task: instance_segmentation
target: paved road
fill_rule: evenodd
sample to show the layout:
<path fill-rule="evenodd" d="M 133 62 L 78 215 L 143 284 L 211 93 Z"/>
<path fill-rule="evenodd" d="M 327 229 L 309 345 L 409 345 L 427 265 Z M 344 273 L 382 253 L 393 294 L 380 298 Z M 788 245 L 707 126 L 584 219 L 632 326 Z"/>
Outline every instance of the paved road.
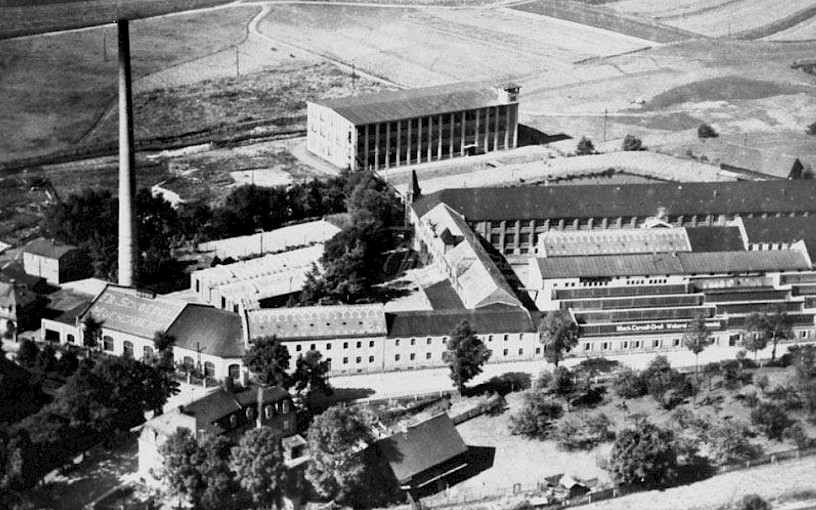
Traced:
<path fill-rule="evenodd" d="M 448 368 L 429 369 L 332 377 L 330 382 L 335 388 L 362 389 L 374 390 L 369 398 L 381 398 L 449 390 L 453 389 Z M 533 379 L 543 371 L 552 370 L 553 366 L 542 360 L 487 364 L 484 368 L 484 372 L 470 382 L 469 387 L 486 381 L 493 377 L 508 373 L 519 372 L 529 374 Z M 701 366 L 706 363 L 734 358 L 740 349 L 724 347 L 711 347 L 700 354 L 699 362 Z M 640 353 L 642 354 L 608 355 L 608 359 L 618 360 L 625 365 L 637 369 L 644 369 L 654 357 L 655 353 Z M 695 363 L 694 355 L 686 349 L 664 353 L 674 367 L 693 367 Z M 572 358 L 564 361 L 561 365 L 569 367 L 577 364 L 585 358 Z M 771 348 L 759 352 L 759 358 L 770 358 Z M 778 355 L 785 353 L 785 348 L 780 346 L 778 350 Z"/>

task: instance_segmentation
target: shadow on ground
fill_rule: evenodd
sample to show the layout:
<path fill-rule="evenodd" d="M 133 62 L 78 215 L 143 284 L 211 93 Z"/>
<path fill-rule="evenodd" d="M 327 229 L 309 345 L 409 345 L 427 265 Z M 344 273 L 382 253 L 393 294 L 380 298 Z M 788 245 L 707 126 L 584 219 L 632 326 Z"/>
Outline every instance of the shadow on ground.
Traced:
<path fill-rule="evenodd" d="M 563 133 L 555 134 L 548 134 L 529 126 L 522 124 L 518 124 L 518 146 L 520 147 L 532 145 L 542 145 L 569 139 L 572 137 Z"/>

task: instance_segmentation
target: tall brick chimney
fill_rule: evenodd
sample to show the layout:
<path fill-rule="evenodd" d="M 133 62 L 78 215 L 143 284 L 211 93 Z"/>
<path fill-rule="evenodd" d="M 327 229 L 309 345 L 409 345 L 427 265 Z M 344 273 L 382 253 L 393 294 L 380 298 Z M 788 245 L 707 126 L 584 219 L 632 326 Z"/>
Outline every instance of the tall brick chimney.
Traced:
<path fill-rule="evenodd" d="M 118 255 L 118 283 L 123 286 L 133 287 L 136 277 L 137 243 L 136 221 L 134 208 L 135 204 L 135 165 L 133 136 L 132 101 L 132 91 L 128 20 L 121 19 L 117 21 L 118 33 L 119 93 L 119 219 L 118 232 L 119 236 Z"/>

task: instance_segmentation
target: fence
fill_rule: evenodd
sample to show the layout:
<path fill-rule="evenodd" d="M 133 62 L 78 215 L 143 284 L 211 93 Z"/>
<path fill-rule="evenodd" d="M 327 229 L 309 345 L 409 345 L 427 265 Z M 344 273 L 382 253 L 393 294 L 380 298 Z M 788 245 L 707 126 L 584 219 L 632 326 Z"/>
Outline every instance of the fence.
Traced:
<path fill-rule="evenodd" d="M 504 400 L 502 396 L 497 394 L 477 406 L 462 413 L 460 413 L 452 417 L 453 424 L 457 425 L 476 417 L 499 408 L 500 410 L 504 405 Z"/>
<path fill-rule="evenodd" d="M 636 488 L 608 488 L 590 492 L 583 495 L 550 503 L 546 494 L 551 486 L 546 480 L 533 484 L 520 484 L 492 489 L 475 491 L 462 491 L 454 495 L 441 494 L 423 499 L 421 503 L 423 509 L 433 509 L 492 501 L 506 497 L 515 496 L 526 499 L 537 509 L 544 510 L 554 510 L 559 508 L 574 507 L 585 505 L 595 502 L 621 497 L 642 491 Z M 804 457 L 816 455 L 816 447 L 803 449 L 793 449 L 764 455 L 756 459 L 740 463 L 721 466 L 717 471 L 718 475 L 780 462 L 800 459 Z M 536 502 L 539 497 L 543 502 Z"/>

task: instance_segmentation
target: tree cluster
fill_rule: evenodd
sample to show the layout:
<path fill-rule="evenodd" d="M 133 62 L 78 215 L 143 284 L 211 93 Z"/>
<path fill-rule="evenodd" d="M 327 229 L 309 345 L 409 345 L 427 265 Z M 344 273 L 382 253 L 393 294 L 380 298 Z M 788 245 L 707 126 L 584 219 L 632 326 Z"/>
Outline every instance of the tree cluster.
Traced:
<path fill-rule="evenodd" d="M 569 451 L 578 450 L 589 450 L 602 443 L 612 441 L 615 437 L 614 427 L 606 414 L 599 412 L 591 412 L 578 414 L 569 414 L 560 420 L 550 434 L 551 438 L 556 441 L 561 448 Z"/>
<path fill-rule="evenodd" d="M 654 398 L 664 407 L 669 409 L 679 404 L 682 400 L 695 394 L 697 389 L 692 381 L 685 375 L 672 368 L 665 356 L 656 356 L 644 370 L 639 372 L 631 369 L 624 369 L 620 370 L 612 383 L 612 389 L 614 393 L 623 398 L 636 398 L 648 394 Z"/>
<path fill-rule="evenodd" d="M 311 460 L 305 474 L 306 478 L 320 496 L 357 508 L 368 508 L 385 505 L 401 500 L 399 486 L 389 466 L 385 463 L 382 453 L 378 451 L 370 431 L 371 418 L 357 407 L 332 407 L 315 418 L 308 431 L 308 441 Z"/>
<path fill-rule="evenodd" d="M 400 239 L 397 231 L 404 223 L 404 212 L 399 200 L 385 182 L 373 174 L 361 171 L 350 175 L 346 184 L 347 196 L 346 205 L 349 215 L 346 226 L 324 245 L 324 253 L 320 260 L 322 268 L 314 267 L 307 276 L 302 295 L 303 304 L 332 303 L 355 303 L 373 298 L 375 285 L 382 282 L 387 275 L 386 263 L 389 252 L 398 246 Z"/>
<path fill-rule="evenodd" d="M 560 418 L 564 412 L 562 405 L 554 399 L 548 390 L 534 388 L 526 391 L 522 394 L 523 402 L 521 409 L 515 414 L 510 416 L 509 425 L 511 434 L 520 435 L 533 439 L 543 440 L 548 438 L 554 429 L 554 422 Z"/>

